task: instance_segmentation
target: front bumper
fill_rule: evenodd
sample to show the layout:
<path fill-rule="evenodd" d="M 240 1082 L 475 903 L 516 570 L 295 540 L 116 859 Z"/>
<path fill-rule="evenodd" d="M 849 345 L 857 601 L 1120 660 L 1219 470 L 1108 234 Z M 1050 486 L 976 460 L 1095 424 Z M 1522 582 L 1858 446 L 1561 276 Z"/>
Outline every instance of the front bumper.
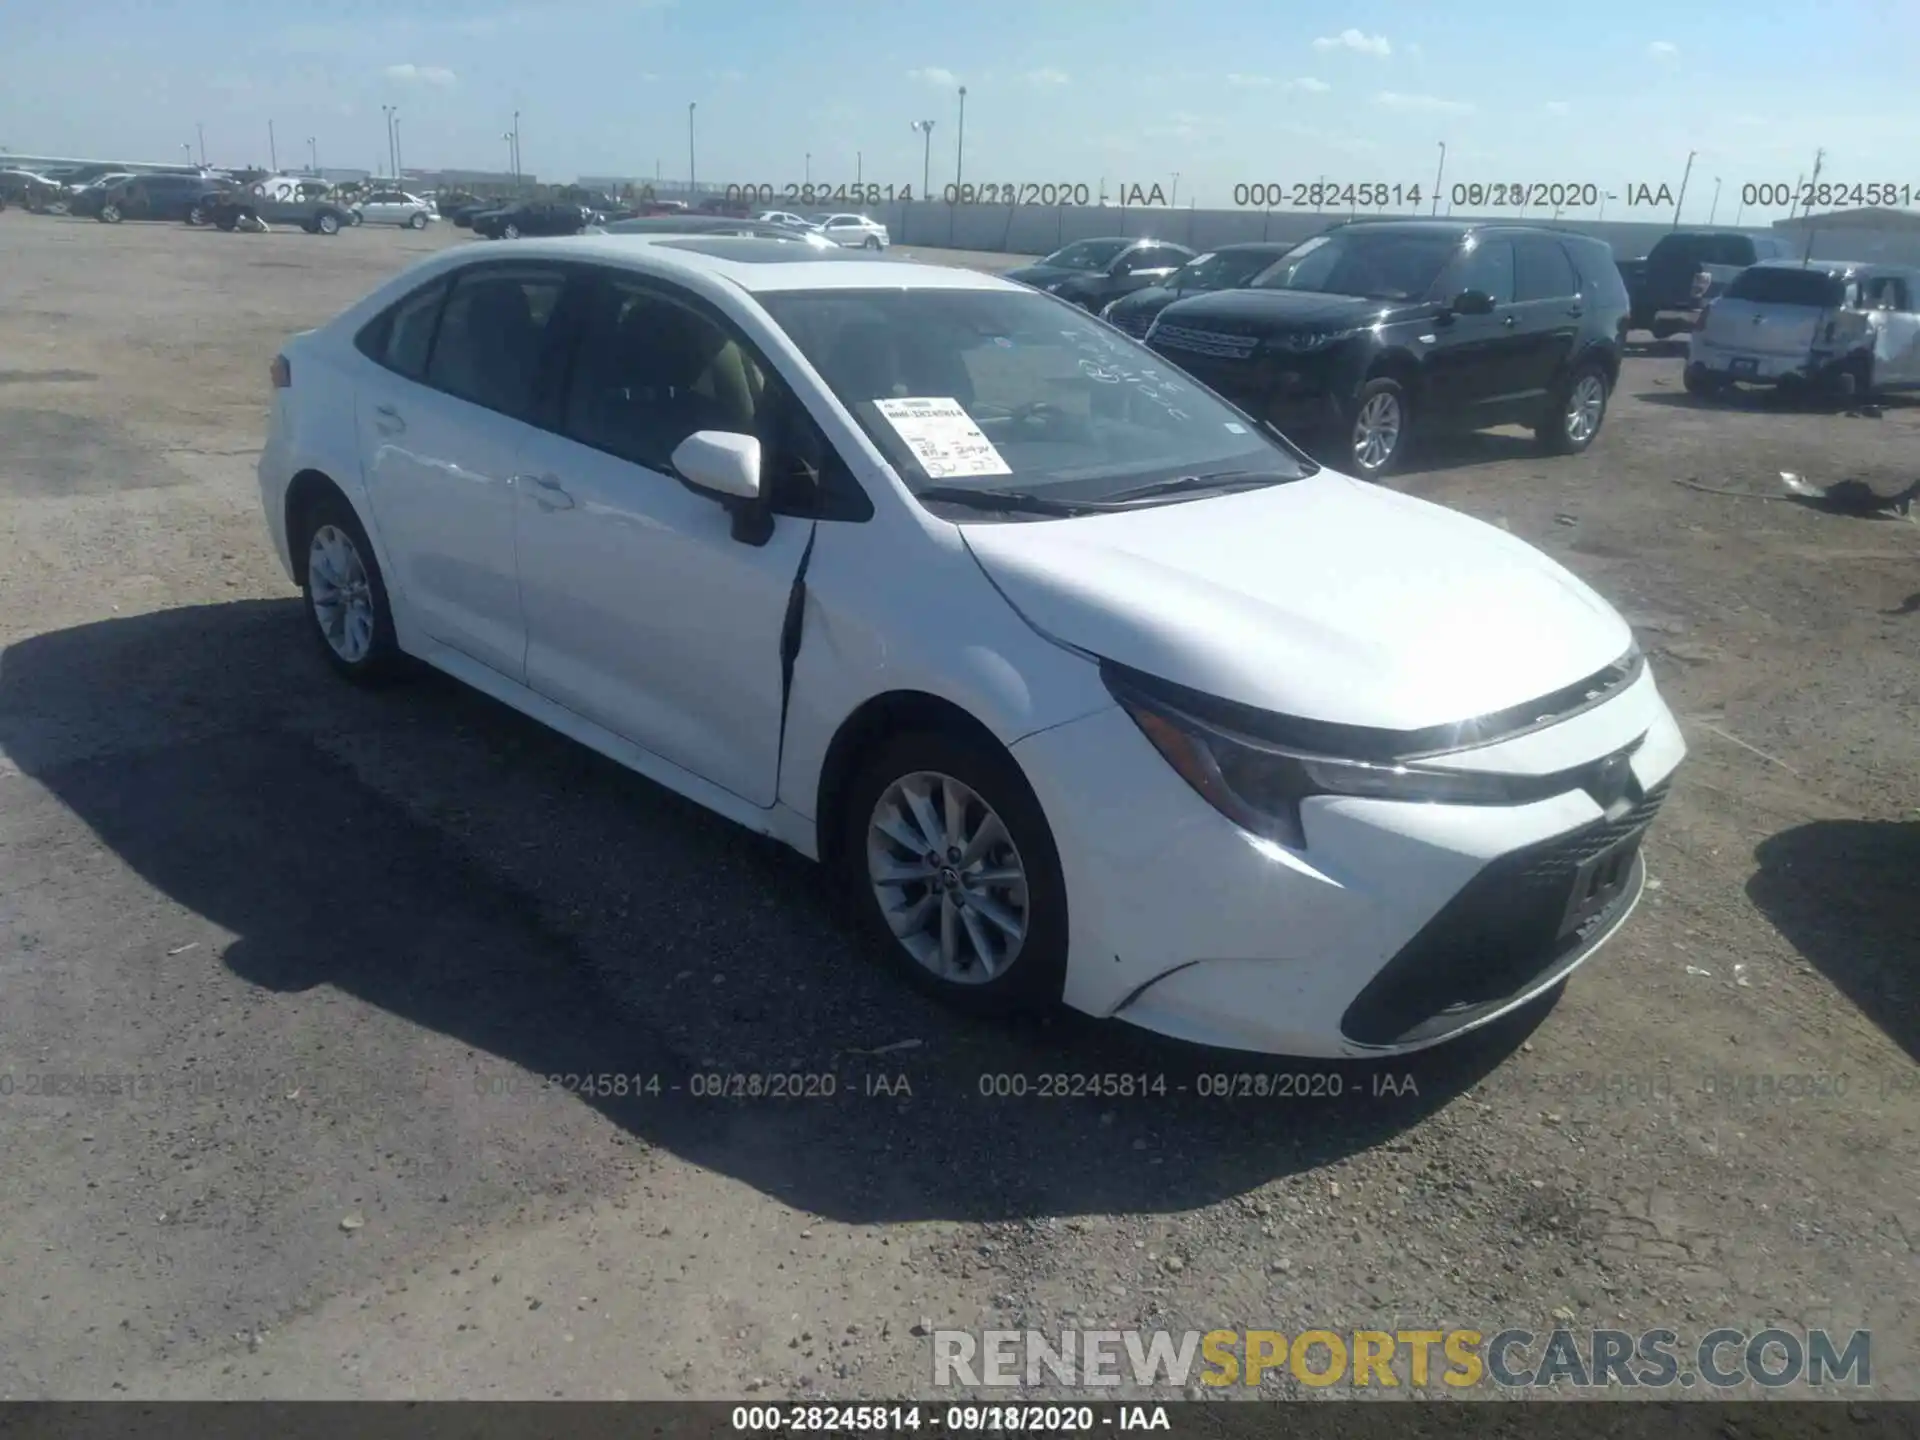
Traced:
<path fill-rule="evenodd" d="M 1013 747 L 1052 822 L 1067 884 L 1071 935 L 1065 1001 L 1075 1008 L 1197 1043 L 1265 1053 L 1327 1058 L 1389 1055 L 1423 1049 L 1488 1023 L 1550 989 L 1593 955 L 1629 915 L 1644 883 L 1644 861 L 1630 851 L 1658 808 L 1686 746 L 1650 675 L 1608 704 L 1549 729 L 1455 758 L 1461 765 L 1547 775 L 1631 747 L 1636 795 L 1609 814 L 1581 790 L 1519 806 L 1488 807 L 1322 797 L 1303 807 L 1308 849 L 1295 852 L 1240 830 L 1195 795 L 1117 707 L 1028 738 Z M 1577 870 L 1601 855 L 1617 856 L 1624 878 L 1611 900 L 1568 936 L 1561 933 Z"/>
<path fill-rule="evenodd" d="M 1172 346 L 1154 346 L 1156 352 L 1243 411 L 1290 434 L 1311 436 L 1345 425 L 1348 406 L 1357 387 L 1347 379 L 1334 352 L 1258 355 L 1234 361 L 1190 353 Z"/>

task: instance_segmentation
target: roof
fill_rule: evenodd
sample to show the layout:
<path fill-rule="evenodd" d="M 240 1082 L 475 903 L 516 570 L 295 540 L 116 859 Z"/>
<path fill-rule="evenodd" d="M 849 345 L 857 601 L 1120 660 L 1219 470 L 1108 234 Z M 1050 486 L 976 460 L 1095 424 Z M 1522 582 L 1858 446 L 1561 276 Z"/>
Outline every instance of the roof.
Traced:
<path fill-rule="evenodd" d="M 1753 268 L 1808 270 L 1838 277 L 1843 277 L 1859 273 L 1911 275 L 1920 274 L 1916 267 L 1894 263 L 1842 260 L 1816 257 L 1803 263 L 1800 258 L 1771 258 L 1757 262 Z"/>
<path fill-rule="evenodd" d="M 1277 254 L 1293 249 L 1301 242 L 1296 240 L 1292 241 L 1269 240 L 1254 242 L 1239 242 L 1213 247 L 1212 254 L 1256 252 L 1271 252 Z"/>
<path fill-rule="evenodd" d="M 677 271 L 714 277 L 749 292 L 839 289 L 956 289 L 1028 291 L 1015 283 L 972 270 L 900 260 L 863 258 L 854 252 L 824 252 L 786 240 L 694 235 L 671 238 L 649 235 L 604 234 L 515 240 L 511 252 L 514 258 L 585 261 L 656 273 Z M 451 252 L 477 261 L 501 258 L 496 246 Z"/>

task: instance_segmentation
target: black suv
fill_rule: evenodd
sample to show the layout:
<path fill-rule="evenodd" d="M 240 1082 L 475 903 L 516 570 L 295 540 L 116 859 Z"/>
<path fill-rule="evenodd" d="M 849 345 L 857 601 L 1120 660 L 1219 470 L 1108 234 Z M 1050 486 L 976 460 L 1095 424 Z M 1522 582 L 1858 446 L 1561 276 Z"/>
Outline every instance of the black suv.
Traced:
<path fill-rule="evenodd" d="M 1178 301 L 1160 313 L 1145 343 L 1250 414 L 1303 439 L 1335 437 L 1329 458 L 1336 468 L 1371 480 L 1393 471 L 1417 435 L 1520 423 L 1533 427 L 1545 449 L 1559 453 L 1583 452 L 1598 433 L 1619 368 L 1631 306 L 1610 248 L 1599 240 L 1554 228 L 1433 221 L 1353 221 L 1304 242 L 1252 286 Z"/>
<path fill-rule="evenodd" d="M 536 201 L 510 205 L 500 209 L 478 213 L 471 218 L 470 225 L 475 233 L 489 239 L 515 239 L 524 236 L 561 236 L 579 234 L 590 222 L 590 212 L 578 204 Z"/>
<path fill-rule="evenodd" d="M 103 196 L 95 217 L 104 223 L 119 223 L 123 220 L 167 220 L 203 223 L 213 200 L 222 187 L 216 181 L 204 176 L 168 174 L 149 174 L 135 177 L 119 183 Z"/>

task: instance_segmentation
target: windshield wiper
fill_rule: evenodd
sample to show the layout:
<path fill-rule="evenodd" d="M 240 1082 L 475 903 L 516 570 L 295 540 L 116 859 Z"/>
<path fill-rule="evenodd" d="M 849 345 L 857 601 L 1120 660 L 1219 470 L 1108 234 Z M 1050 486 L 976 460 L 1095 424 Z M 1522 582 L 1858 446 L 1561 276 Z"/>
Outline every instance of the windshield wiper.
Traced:
<path fill-rule="evenodd" d="M 916 498 L 960 505 L 983 510 L 1020 512 L 1063 517 L 1127 508 L 1121 505 L 1107 502 L 1059 500 L 1029 493 L 983 488 L 935 485 L 915 491 Z"/>
<path fill-rule="evenodd" d="M 1221 471 L 1204 475 L 1189 475 L 1160 480 L 1134 489 L 1117 492 L 1111 499 L 1116 503 L 1174 494 L 1199 491 L 1223 491 L 1262 488 L 1300 478 L 1267 470 L 1251 471 Z"/>

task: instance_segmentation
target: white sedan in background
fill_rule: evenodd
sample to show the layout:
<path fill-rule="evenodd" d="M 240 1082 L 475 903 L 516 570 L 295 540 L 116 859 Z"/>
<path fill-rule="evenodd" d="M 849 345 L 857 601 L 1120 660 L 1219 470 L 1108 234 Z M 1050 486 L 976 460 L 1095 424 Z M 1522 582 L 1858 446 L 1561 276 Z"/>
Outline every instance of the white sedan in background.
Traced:
<path fill-rule="evenodd" d="M 848 892 L 874 945 L 913 980 L 959 1006 L 990 1010 L 1059 1003 L 1205 1044 L 1316 1057 L 1411 1052 L 1476 1028 L 1554 988 L 1624 923 L 1646 884 L 1640 846 L 1685 747 L 1626 622 L 1584 583 L 1513 535 L 1459 513 L 1333 472 L 1078 307 L 1001 278 L 745 237 L 600 235 L 451 250 L 411 268 L 275 357 L 270 432 L 257 470 L 267 527 L 320 654 L 350 681 L 390 679 L 412 655 L 728 818 L 821 861 Z"/>
<path fill-rule="evenodd" d="M 862 215 L 842 213 L 816 215 L 810 223 L 835 244 L 845 248 L 884 249 L 891 245 L 887 226 Z"/>
<path fill-rule="evenodd" d="M 376 191 L 356 207 L 365 224 L 390 224 L 416 229 L 422 229 L 439 218 L 435 209 L 428 201 L 404 192 L 394 191 Z"/>
<path fill-rule="evenodd" d="M 771 210 L 759 214 L 756 218 L 759 223 L 778 225 L 799 230 L 811 231 L 818 228 L 813 221 L 793 212 Z"/>

